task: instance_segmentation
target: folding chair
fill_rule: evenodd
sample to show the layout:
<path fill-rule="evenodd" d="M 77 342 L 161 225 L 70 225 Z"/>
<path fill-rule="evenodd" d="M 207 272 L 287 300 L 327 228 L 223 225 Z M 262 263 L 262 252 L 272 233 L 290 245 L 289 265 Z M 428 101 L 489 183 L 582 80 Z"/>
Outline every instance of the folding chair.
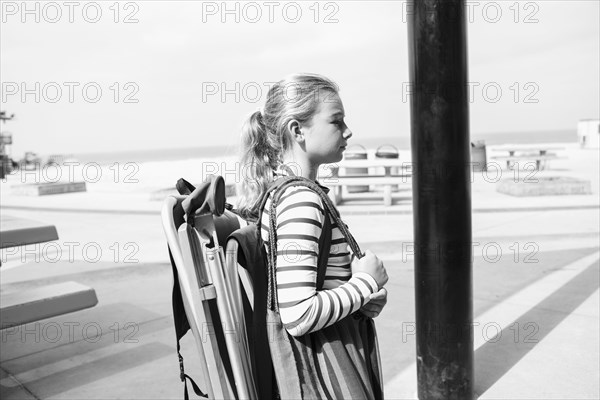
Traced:
<path fill-rule="evenodd" d="M 194 336 L 200 359 L 203 387 L 208 397 L 218 399 L 256 399 L 257 395 L 251 366 L 240 279 L 252 304 L 251 282 L 247 272 L 237 264 L 237 249 L 235 241 L 230 241 L 226 257 L 220 243 L 224 243 L 231 232 L 246 225 L 245 221 L 225 208 L 225 185 L 222 177 L 214 177 L 197 188 L 188 184 L 190 195 L 170 196 L 165 199 L 161 213 L 163 226 L 167 239 L 174 269 L 175 282 L 174 293 L 179 288 L 188 324 Z M 183 369 L 183 360 L 180 354 L 181 381 L 188 378 Z M 178 353 L 180 333 L 178 332 Z"/>

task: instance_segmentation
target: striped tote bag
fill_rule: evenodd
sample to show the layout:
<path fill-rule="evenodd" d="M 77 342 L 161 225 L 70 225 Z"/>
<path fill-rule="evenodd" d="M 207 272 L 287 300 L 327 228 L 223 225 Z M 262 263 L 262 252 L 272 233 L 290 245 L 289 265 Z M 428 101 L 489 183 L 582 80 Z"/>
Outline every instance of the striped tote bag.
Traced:
<path fill-rule="evenodd" d="M 281 399 L 359 399 L 378 400 L 383 399 L 383 384 L 378 344 L 375 326 L 373 320 L 357 312 L 323 329 L 298 337 L 290 335 L 285 329 L 281 320 L 277 303 L 275 268 L 276 264 L 276 238 L 274 234 L 269 243 L 268 272 L 268 293 L 266 323 L 272 362 Z M 337 223 L 356 257 L 363 257 L 360 249 L 325 192 L 317 184 L 309 186 L 319 194 L 327 211 Z M 327 262 L 327 256 L 319 258 L 317 282 L 317 290 L 322 290 Z M 279 197 L 274 195 L 269 216 L 276 216 L 275 208 Z M 276 221 L 270 217 L 270 232 L 276 232 Z"/>

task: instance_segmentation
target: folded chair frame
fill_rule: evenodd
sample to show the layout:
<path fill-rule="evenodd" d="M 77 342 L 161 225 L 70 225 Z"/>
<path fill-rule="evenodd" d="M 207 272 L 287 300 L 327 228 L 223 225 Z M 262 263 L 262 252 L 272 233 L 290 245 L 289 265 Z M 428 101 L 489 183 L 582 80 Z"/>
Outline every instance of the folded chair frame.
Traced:
<path fill-rule="evenodd" d="M 194 337 L 200 360 L 202 387 L 209 398 L 220 399 L 257 399 L 252 371 L 244 316 L 241 284 L 252 305 L 252 283 L 247 271 L 237 264 L 237 242 L 231 239 L 227 244 L 225 253 L 219 243 L 213 212 L 203 212 L 190 216 L 177 227 L 179 221 L 185 213 L 181 208 L 187 196 L 169 196 L 164 202 L 161 214 L 163 226 L 177 272 L 185 312 Z M 215 324 L 220 324 L 224 335 L 220 338 L 215 335 Z M 232 377 L 225 372 L 225 357 L 231 366 Z M 247 223 L 238 217 L 240 226 Z"/>

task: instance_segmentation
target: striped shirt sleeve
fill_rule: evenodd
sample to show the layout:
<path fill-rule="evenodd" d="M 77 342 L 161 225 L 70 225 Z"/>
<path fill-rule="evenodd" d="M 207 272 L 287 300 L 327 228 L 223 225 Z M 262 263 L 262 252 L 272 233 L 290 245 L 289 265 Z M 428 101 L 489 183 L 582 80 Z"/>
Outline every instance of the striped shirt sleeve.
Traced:
<path fill-rule="evenodd" d="M 357 273 L 338 287 L 317 291 L 316 287 L 318 254 L 320 250 L 318 244 L 325 216 L 325 211 L 321 200 L 317 194 L 308 188 L 302 187 L 290 187 L 284 192 L 276 209 L 277 235 L 277 263 L 276 274 L 278 299 L 281 319 L 287 331 L 294 336 L 300 336 L 326 327 L 356 311 L 368 302 L 370 295 L 378 290 L 377 282 L 367 273 Z M 263 239 L 268 240 L 268 213 L 263 213 L 262 228 Z M 267 202 L 266 212 L 271 202 Z"/>

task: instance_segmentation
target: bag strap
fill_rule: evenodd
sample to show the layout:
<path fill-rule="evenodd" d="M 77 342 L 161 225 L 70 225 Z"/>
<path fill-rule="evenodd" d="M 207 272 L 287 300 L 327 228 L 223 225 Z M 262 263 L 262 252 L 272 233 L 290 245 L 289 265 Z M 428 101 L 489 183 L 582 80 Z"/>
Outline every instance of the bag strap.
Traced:
<path fill-rule="evenodd" d="M 189 325 L 183 304 L 181 290 L 179 284 L 178 275 L 174 260 L 169 246 L 168 250 L 173 272 L 174 282 L 172 300 L 176 339 L 176 346 L 179 363 L 180 373 L 180 379 L 184 384 L 184 399 L 187 400 L 189 399 L 187 384 L 187 380 L 189 380 L 196 395 L 203 397 L 208 398 L 208 395 L 202 392 L 199 387 L 190 376 L 185 373 L 183 358 L 180 352 L 180 340 L 190 328 Z"/>
<path fill-rule="evenodd" d="M 325 208 L 325 222 L 322 230 L 322 234 L 319 244 L 321 249 L 326 248 L 326 243 L 331 243 L 331 228 L 329 218 L 331 216 L 346 239 L 354 255 L 358 258 L 362 258 L 364 255 L 360 249 L 356 241 L 341 218 L 337 210 L 324 190 L 315 182 L 303 177 L 295 176 L 287 176 L 279 179 L 272 183 L 267 190 L 261 202 L 257 227 L 260 231 L 260 223 L 267 198 L 271 192 L 275 191 L 270 205 L 269 214 L 269 228 L 270 232 L 268 244 L 269 248 L 267 273 L 268 281 L 268 293 L 267 306 L 272 310 L 279 311 L 278 304 L 276 286 L 276 251 L 277 243 L 276 220 L 276 207 L 285 189 L 290 186 L 304 186 L 309 188 L 318 194 Z M 318 261 L 317 278 L 317 285 L 323 285 L 326 269 L 329 250 L 325 252 L 320 252 Z M 323 238 L 323 232 L 330 237 Z"/>
<path fill-rule="evenodd" d="M 327 251 L 320 251 L 318 255 L 317 266 L 317 273 L 316 290 L 322 290 L 324 284 L 326 273 L 328 263 L 331 244 L 332 232 L 331 221 L 328 214 L 326 212 L 325 216 L 321 235 L 319 239 L 319 249 L 327 249 Z"/>
<path fill-rule="evenodd" d="M 285 181 L 281 184 L 286 184 L 289 182 L 294 182 L 297 184 L 309 187 L 317 193 L 321 199 L 325 207 L 332 217 L 347 241 L 354 255 L 359 259 L 363 257 L 364 255 L 355 239 L 349 230 L 347 226 L 342 220 L 338 210 L 333 204 L 331 200 L 319 184 L 303 177 L 296 176 L 284 177 Z M 281 191 L 271 204 L 272 205 L 277 203 L 284 191 Z"/>

